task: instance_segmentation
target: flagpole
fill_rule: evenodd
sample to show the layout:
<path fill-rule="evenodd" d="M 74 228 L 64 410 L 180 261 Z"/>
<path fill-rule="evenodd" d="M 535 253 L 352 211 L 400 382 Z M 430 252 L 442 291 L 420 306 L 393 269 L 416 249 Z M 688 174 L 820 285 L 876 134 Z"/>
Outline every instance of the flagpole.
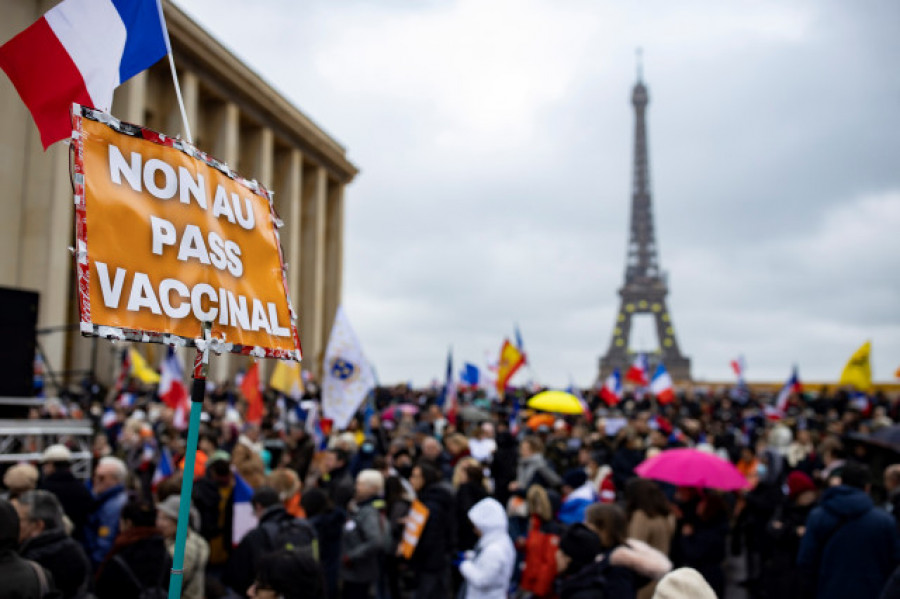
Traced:
<path fill-rule="evenodd" d="M 201 348 L 198 347 L 195 359 L 191 392 L 191 406 L 187 441 L 185 450 L 184 465 L 172 569 L 171 570 L 168 599 L 180 599 L 182 588 L 185 547 L 189 521 L 195 462 L 201 416 L 209 364 L 209 351 L 208 342 L 210 338 L 211 322 L 202 322 L 203 338 L 206 342 Z"/>
<path fill-rule="evenodd" d="M 193 143 L 191 131 L 187 116 L 186 111 L 174 61 L 172 48 L 161 0 L 157 0 L 157 7 L 161 24 L 162 24 L 165 37 L 168 59 L 172 75 L 178 104 L 182 118 L 185 131 L 185 138 L 189 143 Z"/>

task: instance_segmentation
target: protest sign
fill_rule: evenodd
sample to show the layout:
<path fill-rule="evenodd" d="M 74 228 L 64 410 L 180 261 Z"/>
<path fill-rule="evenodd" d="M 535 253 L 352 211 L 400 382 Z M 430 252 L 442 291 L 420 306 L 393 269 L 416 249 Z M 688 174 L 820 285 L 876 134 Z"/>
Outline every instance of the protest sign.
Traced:
<path fill-rule="evenodd" d="M 81 331 L 84 335 L 202 347 L 201 322 L 211 322 L 210 350 L 300 360 L 299 339 L 290 303 L 277 228 L 280 224 L 269 191 L 255 181 L 248 181 L 186 142 L 119 121 L 103 112 L 74 104 L 73 115 L 76 254 Z"/>
<path fill-rule="evenodd" d="M 406 517 L 406 523 L 399 548 L 399 553 L 408 560 L 412 557 L 429 515 L 429 511 L 427 507 L 417 499 L 411 505 L 408 513 Z"/>

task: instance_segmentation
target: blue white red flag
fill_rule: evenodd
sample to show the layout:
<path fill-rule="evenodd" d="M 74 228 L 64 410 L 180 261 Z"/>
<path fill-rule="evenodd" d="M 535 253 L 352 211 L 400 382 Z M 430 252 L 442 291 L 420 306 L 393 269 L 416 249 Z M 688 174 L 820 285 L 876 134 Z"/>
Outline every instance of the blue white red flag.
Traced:
<path fill-rule="evenodd" d="M 672 379 L 661 361 L 650 383 L 650 390 L 655 396 L 659 405 L 665 405 L 674 401 L 675 397 Z"/>
<path fill-rule="evenodd" d="M 0 66 L 7 74 L 31 113 L 40 132 L 43 148 L 72 134 L 70 113 L 73 102 L 109 112 L 116 87 L 154 64 L 169 52 L 169 42 L 159 0 L 63 0 L 34 23 L 0 47 Z"/>
<path fill-rule="evenodd" d="M 187 414 L 190 410 L 189 403 L 189 395 L 186 387 L 183 382 L 183 372 L 181 364 L 172 347 L 168 347 L 166 357 L 160 365 L 160 378 L 158 392 L 161 400 L 169 407 L 175 411 L 173 425 L 180 430 L 187 429 Z"/>
<path fill-rule="evenodd" d="M 622 379 L 619 370 L 615 369 L 607 378 L 603 386 L 600 391 L 600 397 L 608 406 L 612 407 L 616 405 L 620 402 L 622 395 Z"/>
<path fill-rule="evenodd" d="M 775 407 L 776 411 L 781 415 L 785 414 L 789 400 L 792 394 L 802 392 L 802 385 L 799 379 L 797 366 L 794 366 L 790 376 L 776 398 Z"/>
<path fill-rule="evenodd" d="M 232 544 L 235 548 L 240 542 L 246 533 L 255 528 L 257 524 L 257 518 L 254 513 L 251 501 L 254 492 L 252 488 L 237 472 L 233 472 L 235 483 L 233 494 L 233 515 Z"/>
<path fill-rule="evenodd" d="M 639 386 L 644 387 L 648 386 L 650 382 L 648 377 L 649 375 L 649 367 L 647 358 L 645 354 L 641 353 L 636 356 L 634 361 L 626 373 L 625 378 L 626 381 L 634 383 Z"/>
<path fill-rule="evenodd" d="M 171 476 L 174 472 L 174 465 L 168 448 L 164 447 L 161 452 L 160 459 L 156 466 L 152 479 L 152 489 L 155 490 L 160 482 Z"/>
<path fill-rule="evenodd" d="M 859 411 L 862 415 L 866 417 L 870 415 L 872 410 L 872 404 L 867 394 L 857 391 L 850 397 L 850 406 Z"/>

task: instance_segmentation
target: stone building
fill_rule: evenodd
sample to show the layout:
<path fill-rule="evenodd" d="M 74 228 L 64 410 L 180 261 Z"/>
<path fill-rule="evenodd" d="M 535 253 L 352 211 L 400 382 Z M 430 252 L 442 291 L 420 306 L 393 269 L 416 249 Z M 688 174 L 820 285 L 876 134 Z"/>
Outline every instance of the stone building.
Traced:
<path fill-rule="evenodd" d="M 318 376 L 327 339 L 342 292 L 344 187 L 357 175 L 357 169 L 348 159 L 345 149 L 177 7 L 165 0 L 164 10 L 194 143 L 247 178 L 256 179 L 275 192 L 276 209 L 286 225 L 279 231 L 289 269 L 288 282 L 299 321 L 305 368 Z M 0 76 L 0 181 L 5 189 L 0 196 L 0 286 L 39 292 L 38 339 L 49 367 L 59 375 L 61 383 L 73 384 L 92 369 L 102 381 L 113 377 L 116 348 L 108 341 L 82 338 L 78 332 L 72 258 L 68 248 L 74 244 L 73 205 L 69 176 L 67 143 L 58 141 L 46 153 L 42 150 L 37 129 L 7 76 Z M 121 119 L 175 136 L 184 132 L 167 59 L 116 89 L 112 113 Z M 34 0 L 0 0 L 0 44 L 28 26 L 58 2 Z M 222 381 L 247 362 L 242 356 L 214 357 L 210 378 Z M 150 345 L 140 348 L 155 366 L 164 348 Z"/>

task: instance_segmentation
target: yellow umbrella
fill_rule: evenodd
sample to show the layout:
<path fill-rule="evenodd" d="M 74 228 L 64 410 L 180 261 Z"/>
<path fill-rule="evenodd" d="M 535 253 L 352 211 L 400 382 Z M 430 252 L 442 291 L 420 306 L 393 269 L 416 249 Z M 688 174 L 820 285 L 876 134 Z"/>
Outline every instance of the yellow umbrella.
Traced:
<path fill-rule="evenodd" d="M 552 390 L 548 390 L 540 393 L 531 398 L 527 403 L 528 407 L 548 412 L 564 414 L 582 414 L 584 410 L 582 405 L 578 398 L 571 394 L 562 391 Z"/>

